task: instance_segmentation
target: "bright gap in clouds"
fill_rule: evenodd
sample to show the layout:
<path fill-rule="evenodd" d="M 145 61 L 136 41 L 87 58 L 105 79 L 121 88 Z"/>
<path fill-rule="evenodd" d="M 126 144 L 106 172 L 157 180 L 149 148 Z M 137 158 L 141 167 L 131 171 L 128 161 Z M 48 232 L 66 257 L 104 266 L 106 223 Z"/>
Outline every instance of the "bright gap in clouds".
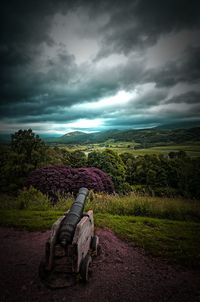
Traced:
<path fill-rule="evenodd" d="M 81 110 L 82 109 L 87 109 L 85 108 L 92 109 L 96 109 L 101 108 L 110 107 L 118 105 L 122 105 L 122 106 L 127 103 L 137 95 L 137 92 L 135 91 L 127 92 L 123 90 L 119 90 L 116 95 L 102 98 L 99 101 L 86 103 L 81 104 L 72 106 L 73 107 L 77 109 L 77 108 Z"/>
<path fill-rule="evenodd" d="M 123 90 L 120 90 L 116 95 L 109 97 L 102 98 L 100 101 L 95 103 L 95 102 L 90 104 L 91 107 L 91 105 L 95 108 L 107 106 L 117 105 L 121 105 L 127 103 L 133 96 L 133 92 L 127 92 Z"/>
<path fill-rule="evenodd" d="M 98 127 L 102 125 L 102 120 L 100 119 L 94 119 L 92 120 L 88 119 L 81 119 L 79 120 L 74 122 L 68 123 L 64 125 L 62 125 L 66 127 L 66 129 L 72 128 L 70 129 L 87 129 L 91 128 L 91 130 L 94 128 Z"/>
<path fill-rule="evenodd" d="M 116 108 L 116 106 L 123 106 L 129 102 L 131 100 L 138 95 L 136 90 L 129 92 L 123 90 L 119 90 L 115 95 L 107 97 L 102 98 L 98 101 L 85 103 L 72 106 L 72 110 L 79 111 L 84 110 L 88 111 L 98 109 L 104 109 L 112 107 Z M 104 126 L 105 119 L 97 118 L 95 119 L 80 119 L 76 121 L 62 125 L 67 128 L 65 129 L 68 130 L 64 132 L 69 132 L 69 130 L 86 129 L 90 132 L 97 130 L 98 130 Z"/>
<path fill-rule="evenodd" d="M 97 131 L 99 127 L 104 126 L 103 119 L 98 118 L 96 119 L 80 119 L 76 121 L 68 123 L 62 124 L 64 123 L 52 123 L 48 122 L 44 123 L 29 123 L 25 124 L 19 123 L 14 124 L 16 123 L 11 124 L 7 123 L 0 123 L 0 128 L 9 134 L 15 132 L 19 129 L 27 129 L 31 128 L 32 130 L 38 134 L 44 134 L 53 136 L 56 135 L 56 136 L 63 135 L 69 132 L 77 131 L 78 130 L 82 131 L 83 130 L 88 133 L 91 132 Z"/>

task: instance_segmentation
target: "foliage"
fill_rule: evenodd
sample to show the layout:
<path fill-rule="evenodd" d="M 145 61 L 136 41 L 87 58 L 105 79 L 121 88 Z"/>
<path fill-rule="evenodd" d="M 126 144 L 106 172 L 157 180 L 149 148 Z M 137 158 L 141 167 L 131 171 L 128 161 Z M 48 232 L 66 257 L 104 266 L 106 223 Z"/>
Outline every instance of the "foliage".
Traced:
<path fill-rule="evenodd" d="M 111 176 L 117 191 L 123 191 L 123 184 L 125 180 L 125 167 L 123 162 L 118 154 L 112 150 L 106 149 L 106 150 L 100 153 L 95 151 L 88 154 L 88 164 L 89 166 L 93 166 L 101 169 L 107 173 Z"/>
<path fill-rule="evenodd" d="M 16 192 L 23 184 L 25 179 L 29 173 L 37 167 L 41 166 L 46 164 L 46 151 L 47 149 L 45 145 L 39 137 L 33 133 L 31 129 L 27 130 L 20 130 L 12 135 L 11 143 L 9 147 L 3 148 L 0 157 L 1 162 L 0 169 L 1 180 L 0 181 L 0 186 L 1 192 Z"/>
<path fill-rule="evenodd" d="M 54 210 L 61 210 L 65 212 L 69 209 L 74 201 L 74 196 L 70 194 L 64 195 L 58 193 L 57 198 L 58 198 L 55 204 L 52 204 L 51 202 L 51 208 L 53 207 Z"/>
<path fill-rule="evenodd" d="M 46 165 L 62 165 L 64 162 L 64 158 L 63 154 L 62 149 L 61 149 L 57 147 L 52 147 L 54 148 L 50 147 L 52 148 L 47 148 L 46 151 Z"/>
<path fill-rule="evenodd" d="M 57 203 L 53 205 L 51 201 L 48 197 L 48 196 L 42 193 L 33 187 L 28 187 L 30 188 L 25 188 L 22 190 L 18 192 L 20 193 L 16 196 L 11 195 L 3 194 L 0 195 L 0 209 L 12 210 L 17 209 L 23 210 L 27 209 L 40 211 L 47 210 L 52 210 L 50 209 L 58 210 L 67 211 L 73 202 L 75 197 L 70 194 L 64 195 L 57 194 Z"/>
<path fill-rule="evenodd" d="M 65 148 L 59 148 L 56 146 L 52 148 L 50 148 L 48 149 L 47 154 L 47 164 L 50 165 L 59 165 L 63 164 L 70 167 L 77 168 L 82 167 L 86 167 L 87 165 L 87 158 L 84 152 L 80 150 L 70 151 Z"/>
<path fill-rule="evenodd" d="M 152 195 L 156 194 L 162 196 L 168 196 L 181 195 L 187 197 L 191 197 L 200 198 L 200 188 L 199 184 L 200 174 L 200 158 L 191 158 L 187 156 L 185 152 L 181 151 L 175 156 L 170 154 L 170 157 L 165 157 L 161 155 L 148 155 L 135 157 L 132 153 L 125 153 L 120 155 L 126 167 L 126 181 L 131 185 L 142 185 L 142 189 Z"/>
<path fill-rule="evenodd" d="M 187 220 L 200 221 L 200 209 L 198 201 L 194 200 L 179 198 L 171 198 L 142 196 L 132 193 L 128 196 L 111 195 L 103 193 L 97 193 L 92 190 L 90 190 L 85 209 L 93 209 L 95 213 L 109 213 L 115 215 L 123 215 L 144 216 L 177 220 Z M 69 193 L 64 195 L 57 194 L 57 202 L 53 205 L 45 194 L 44 194 L 32 187 L 28 189 L 23 189 L 17 197 L 6 195 L 0 195 L 0 209 L 35 209 L 40 210 L 44 200 L 45 207 L 43 207 L 45 210 L 50 209 L 66 211 L 70 206 L 76 197 Z"/>
<path fill-rule="evenodd" d="M 48 195 L 53 201 L 57 201 L 58 197 L 58 194 L 64 195 L 68 193 L 74 193 L 76 194 L 81 187 L 87 187 L 88 189 L 92 189 L 97 192 L 102 192 L 113 193 L 114 191 L 113 183 L 108 175 L 102 171 L 96 168 L 73 168 L 62 166 L 50 166 L 48 167 L 41 168 L 32 172 L 27 179 L 25 185 L 29 187 L 29 186 L 33 186 L 39 190 L 43 193 Z"/>
<path fill-rule="evenodd" d="M 69 155 L 69 166 L 72 167 L 76 168 L 80 167 L 84 167 L 87 166 L 87 158 L 84 152 L 79 150 L 75 150 L 74 152 L 70 152 Z"/>
<path fill-rule="evenodd" d="M 17 208 L 16 197 L 14 197 L 14 196 L 3 193 L 1 193 L 0 196 L 0 209 L 15 209 Z"/>
<path fill-rule="evenodd" d="M 160 218 L 164 219 L 181 220 L 189 220 L 200 221 L 200 211 L 199 202 L 190 200 L 173 198 L 161 198 L 157 197 L 141 196 L 132 194 L 129 196 L 116 196 L 105 194 L 93 194 L 91 199 L 89 195 L 89 200 L 86 205 L 86 209 L 92 208 L 95 213 L 109 213 L 115 215 L 124 215 L 143 216 Z"/>
<path fill-rule="evenodd" d="M 190 157 L 180 147 L 180 151 L 174 152 L 174 148 L 163 147 L 166 153 L 168 149 L 169 154 L 159 154 L 159 149 L 156 154 L 137 156 L 138 152 L 132 149 L 131 153 L 126 152 L 121 154 L 109 149 L 104 150 L 105 144 L 101 143 L 103 152 L 97 151 L 92 151 L 86 156 L 87 152 L 93 150 L 93 146 L 86 147 L 82 146 L 70 148 L 54 146 L 55 147 L 47 147 L 42 140 L 30 130 L 20 130 L 13 135 L 10 146 L 1 146 L 0 159 L 0 192 L 12 192 L 16 194 L 18 190 L 22 188 L 27 177 L 34 169 L 43 167 L 64 165 L 70 168 L 96 167 L 110 175 L 118 193 L 127 194 L 132 191 L 137 192 L 144 195 L 148 194 L 152 196 L 166 196 L 170 197 L 177 196 L 181 196 L 200 199 L 200 187 L 199 183 L 200 175 L 200 158 Z M 187 139 L 192 138 L 192 131 L 190 129 L 186 131 L 184 130 L 168 132 L 157 132 L 149 130 L 125 132 L 134 136 L 139 141 L 150 143 L 151 138 L 153 143 L 160 136 L 167 137 L 175 135 L 176 139 L 183 134 Z M 122 134 L 120 131 L 108 133 L 110 138 L 114 135 L 120 138 Z M 124 145 L 128 146 L 127 142 L 118 143 L 116 150 L 121 151 Z M 114 144 L 115 139 L 110 139 L 107 143 L 108 146 Z M 199 132 L 199 128 L 195 128 L 193 139 Z M 63 188 L 58 188 L 58 183 L 55 190 L 63 192 Z M 113 192 L 113 188 L 105 191 L 108 192 Z M 197 143 L 196 151 L 200 150 Z M 103 186 L 107 187 L 106 180 Z M 136 143 L 132 142 L 132 148 Z M 100 181 L 104 181 L 104 176 Z M 91 182 L 90 177 L 87 182 Z M 78 178 L 80 182 L 80 174 Z M 52 187 L 51 191 L 55 191 Z M 126 151 L 131 149 L 126 148 Z"/>
<path fill-rule="evenodd" d="M 50 205 L 50 201 L 47 196 L 43 194 L 39 191 L 31 186 L 30 185 L 29 189 L 25 189 L 21 191 L 20 192 L 17 198 L 16 202 L 19 209 L 42 210 L 46 210 L 49 209 Z"/>
<path fill-rule="evenodd" d="M 14 152 L 7 148 L 8 149 L 3 149 L 3 150 L 0 154 L 0 163 L 1 161 L 0 168 L 0 176 L 1 174 L 0 181 L 0 188 L 1 192 L 8 192 L 12 191 L 15 192 L 22 183 L 24 179 L 24 175 L 26 175 L 29 171 L 29 167 L 30 166 L 25 163 L 23 154 L 18 155 L 16 152 Z"/>
<path fill-rule="evenodd" d="M 15 154 L 23 154 L 24 159 L 26 163 L 32 165 L 35 169 L 39 164 L 39 163 L 43 162 L 45 158 L 45 146 L 44 142 L 40 139 L 38 135 L 34 135 L 36 134 L 30 129 L 26 130 L 20 130 L 11 135 L 11 150 L 15 152 L 17 153 Z"/>

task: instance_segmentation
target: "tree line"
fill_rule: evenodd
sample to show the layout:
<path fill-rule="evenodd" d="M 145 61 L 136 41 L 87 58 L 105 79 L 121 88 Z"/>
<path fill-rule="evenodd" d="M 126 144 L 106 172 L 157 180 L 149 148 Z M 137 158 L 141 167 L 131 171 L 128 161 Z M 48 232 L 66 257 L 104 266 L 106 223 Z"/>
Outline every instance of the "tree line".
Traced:
<path fill-rule="evenodd" d="M 0 188 L 1 192 L 15 193 L 19 189 L 23 187 L 27 178 L 31 172 L 38 168 L 57 165 L 62 165 L 73 168 L 90 167 L 95 167 L 100 169 L 110 175 L 114 184 L 116 192 L 126 194 L 132 190 L 141 194 L 147 194 L 165 196 L 170 196 L 179 195 L 192 198 L 200 198 L 200 188 L 199 184 L 200 174 L 200 158 L 190 158 L 184 151 L 174 152 L 170 152 L 168 156 L 162 155 L 153 155 L 135 156 L 134 153 L 127 153 L 119 154 L 109 149 L 105 149 L 103 152 L 93 151 L 86 155 L 83 151 L 77 150 L 72 152 L 63 148 L 47 146 L 30 128 L 29 130 L 20 130 L 11 136 L 11 144 L 7 147 L 1 145 L 0 162 L 0 173 L 1 177 L 0 184 Z"/>

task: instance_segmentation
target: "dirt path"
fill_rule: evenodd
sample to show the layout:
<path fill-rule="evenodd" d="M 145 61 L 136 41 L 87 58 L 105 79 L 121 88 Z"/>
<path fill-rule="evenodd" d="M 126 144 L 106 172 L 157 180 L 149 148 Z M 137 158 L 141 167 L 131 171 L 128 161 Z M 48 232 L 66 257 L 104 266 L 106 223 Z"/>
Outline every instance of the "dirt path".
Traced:
<path fill-rule="evenodd" d="M 44 244 L 49 235 L 49 231 L 45 232 L 28 232 L 5 228 L 0 228 L 0 302 L 13 302 L 17 301 L 24 302 L 43 301 L 41 302 L 64 301 L 74 301 L 78 302 L 83 301 L 96 302 L 100 301 L 107 302 L 119 301 L 124 302 L 132 301 L 136 302 L 140 301 L 147 302 L 151 301 L 168 302 L 172 301 L 191 302 L 200 301 L 200 289 L 197 288 L 200 284 L 200 273 L 196 271 L 188 271 L 175 267 L 170 266 L 158 259 L 154 259 L 145 255 L 143 251 L 127 244 L 119 239 L 109 230 L 98 230 L 102 249 L 101 255 L 93 261 L 92 274 L 89 284 L 85 285 L 79 284 L 69 288 L 54 290 L 46 288 L 40 281 L 38 274 L 38 268 L 41 257 L 44 251 Z"/>

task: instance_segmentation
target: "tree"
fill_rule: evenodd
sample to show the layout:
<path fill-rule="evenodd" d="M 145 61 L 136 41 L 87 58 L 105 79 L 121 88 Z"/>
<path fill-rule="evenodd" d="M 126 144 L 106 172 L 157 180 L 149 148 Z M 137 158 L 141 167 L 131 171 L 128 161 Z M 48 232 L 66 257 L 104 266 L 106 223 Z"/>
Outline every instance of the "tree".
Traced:
<path fill-rule="evenodd" d="M 1 153 L 1 157 L 0 174 L 1 177 L 0 186 L 1 191 L 6 192 L 16 192 L 18 188 L 22 187 L 26 178 L 28 174 L 36 168 L 41 166 L 46 165 L 46 152 L 47 148 L 42 140 L 30 130 L 21 130 L 11 135 L 11 143 L 9 147 Z"/>
<path fill-rule="evenodd" d="M 75 168 L 84 167 L 87 165 L 87 158 L 84 152 L 80 150 L 76 150 L 73 152 L 71 152 L 69 157 L 70 159 L 70 163 L 68 164 L 72 167 L 77 167 Z"/>
<path fill-rule="evenodd" d="M 30 129 L 26 130 L 20 130 L 11 135 L 11 150 L 20 155 L 24 154 L 23 155 L 24 157 L 24 161 L 28 164 L 33 165 L 34 169 L 35 168 L 40 164 L 38 163 L 44 162 L 46 153 L 46 147 L 44 143 L 39 137 L 39 136 L 35 134 L 32 130 L 33 129 Z"/>
<path fill-rule="evenodd" d="M 136 171 L 136 162 L 137 160 L 135 156 L 131 153 L 126 152 L 121 154 L 120 155 L 120 156 L 125 166 L 126 174 L 126 181 L 130 184 L 134 184 L 134 182 Z"/>
<path fill-rule="evenodd" d="M 118 154 L 112 150 L 108 149 L 104 150 L 106 151 L 101 152 L 97 152 L 95 151 L 88 154 L 88 164 L 89 166 L 93 166 L 101 169 L 105 172 L 109 174 L 111 176 L 117 191 L 123 191 L 123 185 L 125 181 L 125 166 L 122 160 Z"/>

